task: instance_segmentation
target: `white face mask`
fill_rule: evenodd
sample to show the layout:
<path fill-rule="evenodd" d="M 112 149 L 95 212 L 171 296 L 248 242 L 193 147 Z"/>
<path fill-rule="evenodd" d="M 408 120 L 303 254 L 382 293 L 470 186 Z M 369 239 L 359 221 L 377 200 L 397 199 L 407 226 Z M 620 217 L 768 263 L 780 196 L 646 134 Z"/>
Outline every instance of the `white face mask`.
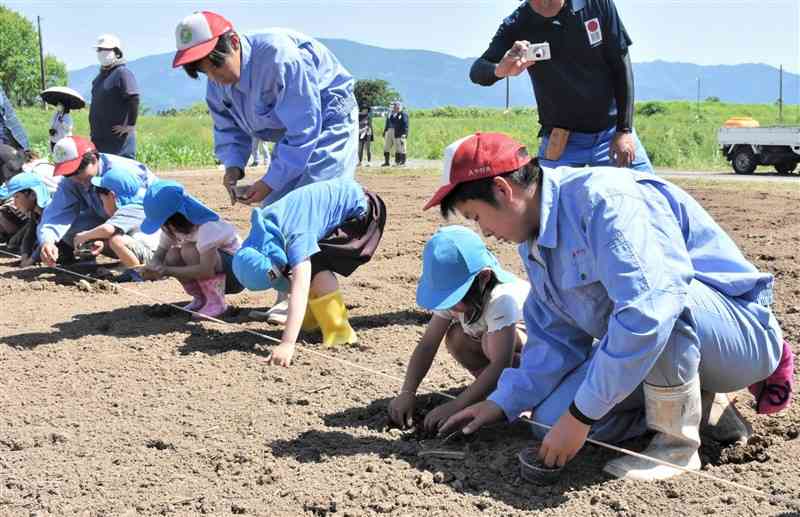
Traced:
<path fill-rule="evenodd" d="M 97 58 L 100 65 L 104 67 L 112 65 L 116 60 L 116 55 L 114 50 L 99 49 L 97 52 Z"/>

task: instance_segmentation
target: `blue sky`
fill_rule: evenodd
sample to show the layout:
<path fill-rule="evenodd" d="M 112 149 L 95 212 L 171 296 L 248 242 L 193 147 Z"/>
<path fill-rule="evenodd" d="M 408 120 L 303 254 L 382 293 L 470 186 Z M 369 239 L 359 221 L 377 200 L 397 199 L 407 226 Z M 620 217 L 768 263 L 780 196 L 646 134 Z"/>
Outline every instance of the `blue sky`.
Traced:
<path fill-rule="evenodd" d="M 232 0 L 212 2 L 177 0 L 4 0 L 3 4 L 35 21 L 37 15 L 42 17 L 45 50 L 65 61 L 70 69 L 96 64 L 92 46 L 98 33 L 111 32 L 120 35 L 130 59 L 174 50 L 174 28 L 178 20 L 195 10 L 208 9 L 224 14 L 240 30 L 245 31 L 274 26 L 290 27 L 317 37 L 346 39 L 389 48 L 412 48 L 438 51 L 462 57 L 476 56 L 482 53 L 501 20 L 519 5 L 518 0 L 484 0 L 466 1 L 444 0 Z M 617 7 L 634 42 L 631 52 L 634 62 L 661 60 L 710 64 L 765 63 L 776 67 L 782 63 L 787 70 L 800 73 L 800 0 L 616 0 Z"/>

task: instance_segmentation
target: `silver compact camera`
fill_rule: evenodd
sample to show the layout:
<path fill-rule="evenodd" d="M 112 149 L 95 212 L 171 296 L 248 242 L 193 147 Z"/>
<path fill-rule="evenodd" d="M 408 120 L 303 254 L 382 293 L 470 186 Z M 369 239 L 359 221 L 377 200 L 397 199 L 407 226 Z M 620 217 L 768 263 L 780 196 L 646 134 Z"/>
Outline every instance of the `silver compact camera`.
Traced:
<path fill-rule="evenodd" d="M 531 44 L 527 47 L 525 54 L 526 60 L 531 61 L 537 61 L 550 60 L 551 58 L 550 46 L 548 42 L 539 43 Z"/>

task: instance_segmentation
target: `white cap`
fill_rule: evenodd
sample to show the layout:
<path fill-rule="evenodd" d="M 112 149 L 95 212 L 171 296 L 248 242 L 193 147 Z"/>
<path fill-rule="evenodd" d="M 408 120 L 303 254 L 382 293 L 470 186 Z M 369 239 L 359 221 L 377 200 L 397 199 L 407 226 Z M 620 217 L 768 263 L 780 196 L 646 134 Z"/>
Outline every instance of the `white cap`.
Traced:
<path fill-rule="evenodd" d="M 103 34 L 98 37 L 97 42 L 94 48 L 99 49 L 111 49 L 118 48 L 122 51 L 122 45 L 120 39 L 116 36 L 112 34 Z"/>

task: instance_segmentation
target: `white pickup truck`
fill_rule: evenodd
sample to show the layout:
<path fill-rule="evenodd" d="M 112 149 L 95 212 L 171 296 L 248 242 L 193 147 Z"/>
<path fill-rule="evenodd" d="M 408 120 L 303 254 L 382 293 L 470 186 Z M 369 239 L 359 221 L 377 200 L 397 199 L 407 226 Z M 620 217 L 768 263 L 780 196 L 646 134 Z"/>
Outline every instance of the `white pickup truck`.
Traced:
<path fill-rule="evenodd" d="M 718 141 L 723 154 L 731 163 L 735 172 L 739 174 L 752 174 L 758 165 L 773 165 L 778 173 L 785 174 L 794 171 L 800 161 L 800 127 L 721 127 L 718 132 Z"/>

